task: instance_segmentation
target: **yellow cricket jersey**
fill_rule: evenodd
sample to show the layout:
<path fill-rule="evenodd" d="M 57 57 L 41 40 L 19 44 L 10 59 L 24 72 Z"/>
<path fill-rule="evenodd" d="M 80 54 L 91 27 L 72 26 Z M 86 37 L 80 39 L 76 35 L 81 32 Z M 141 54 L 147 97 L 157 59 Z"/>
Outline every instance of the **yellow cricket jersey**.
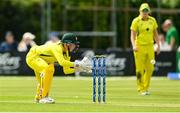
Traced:
<path fill-rule="evenodd" d="M 156 21 L 155 18 L 154 18 L 150 16 L 148 16 L 148 20 L 147 21 L 143 21 L 141 16 L 139 16 L 135 18 L 132 22 L 130 29 L 136 32 L 137 36 L 136 34 L 135 44 L 140 45 L 150 45 L 154 44 L 154 30 L 156 30 L 158 26 Z"/>
<path fill-rule="evenodd" d="M 68 51 L 64 52 L 63 51 L 63 47 L 61 42 L 57 42 L 59 43 L 52 43 L 46 44 L 39 46 L 35 46 L 31 48 L 30 52 L 33 52 L 34 55 L 38 56 L 44 60 L 48 63 L 53 63 L 57 62 L 63 67 L 72 67 L 74 66 L 74 62 L 71 62 L 70 59 L 69 53 Z"/>

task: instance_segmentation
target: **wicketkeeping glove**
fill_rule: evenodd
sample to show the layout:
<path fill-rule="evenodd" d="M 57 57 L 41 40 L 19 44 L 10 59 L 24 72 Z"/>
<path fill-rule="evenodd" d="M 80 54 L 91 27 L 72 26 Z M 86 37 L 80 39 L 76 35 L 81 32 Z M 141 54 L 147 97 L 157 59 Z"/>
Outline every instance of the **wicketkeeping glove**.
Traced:
<path fill-rule="evenodd" d="M 92 67 L 91 60 L 86 57 L 85 57 L 80 61 L 76 60 L 75 63 L 75 67 L 74 65 L 75 70 L 79 71 L 80 72 L 84 72 L 91 73 L 92 71 Z"/>

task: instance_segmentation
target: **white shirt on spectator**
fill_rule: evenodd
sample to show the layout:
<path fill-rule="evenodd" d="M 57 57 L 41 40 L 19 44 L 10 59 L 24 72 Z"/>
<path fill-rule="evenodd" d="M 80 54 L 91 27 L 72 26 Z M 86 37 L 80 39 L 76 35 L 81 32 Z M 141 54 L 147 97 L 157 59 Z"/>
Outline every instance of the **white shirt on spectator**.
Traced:
<path fill-rule="evenodd" d="M 165 42 L 162 44 L 160 41 L 160 51 L 171 51 L 171 49 L 169 45 Z M 156 43 L 154 46 L 154 50 L 156 51 L 157 45 Z"/>

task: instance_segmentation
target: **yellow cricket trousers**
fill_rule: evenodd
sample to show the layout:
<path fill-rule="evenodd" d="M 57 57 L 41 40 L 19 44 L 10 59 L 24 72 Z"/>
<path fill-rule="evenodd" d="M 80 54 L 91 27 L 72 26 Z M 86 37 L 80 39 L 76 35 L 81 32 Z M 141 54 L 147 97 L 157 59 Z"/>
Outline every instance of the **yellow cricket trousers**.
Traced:
<path fill-rule="evenodd" d="M 40 99 L 44 97 L 48 96 L 50 90 L 51 82 L 53 77 L 54 71 L 54 64 L 49 64 L 44 60 L 38 56 L 35 52 L 35 47 L 33 47 L 29 52 L 26 57 L 26 61 L 29 67 L 33 69 L 35 73 L 36 78 L 38 82 L 37 89 L 37 93 L 35 98 L 38 99 Z"/>
<path fill-rule="evenodd" d="M 153 45 L 139 45 L 138 47 L 137 45 L 138 51 L 134 52 L 135 63 L 136 69 L 137 84 L 138 88 L 137 90 L 140 92 L 147 91 L 149 87 L 150 81 L 152 75 L 154 70 L 154 66 L 153 61 L 155 61 L 154 58 L 154 49 Z"/>

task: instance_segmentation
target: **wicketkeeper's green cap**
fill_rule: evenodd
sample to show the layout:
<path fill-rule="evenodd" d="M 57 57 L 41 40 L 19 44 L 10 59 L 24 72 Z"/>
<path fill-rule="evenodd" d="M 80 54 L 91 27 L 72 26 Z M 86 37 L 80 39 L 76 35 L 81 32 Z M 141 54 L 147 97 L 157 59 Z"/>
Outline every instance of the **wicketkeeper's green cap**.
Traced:
<path fill-rule="evenodd" d="M 77 36 L 75 34 L 71 33 L 65 33 L 62 38 L 61 41 L 63 43 L 67 43 L 80 44 L 80 42 L 78 40 Z"/>

